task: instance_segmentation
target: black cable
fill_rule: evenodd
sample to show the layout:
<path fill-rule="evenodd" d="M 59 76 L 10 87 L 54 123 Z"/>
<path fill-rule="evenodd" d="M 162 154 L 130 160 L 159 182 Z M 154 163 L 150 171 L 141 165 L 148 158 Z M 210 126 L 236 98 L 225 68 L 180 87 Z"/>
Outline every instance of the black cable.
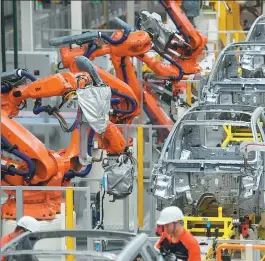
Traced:
<path fill-rule="evenodd" d="M 23 101 L 22 101 L 20 105 L 19 105 L 19 110 L 24 110 L 22 109 L 27 108 L 27 101 L 25 100 Z M 22 104 L 22 107 L 20 107 L 21 106 Z"/>
<path fill-rule="evenodd" d="M 105 189 L 102 196 L 101 207 L 102 216 L 101 219 L 101 227 L 104 231 L 104 224 L 103 226 L 104 216 L 104 203 L 105 193 Z"/>
<path fill-rule="evenodd" d="M 60 70 L 62 70 L 66 68 L 64 66 L 60 67 L 60 66 L 62 63 L 62 61 L 59 61 L 57 65 L 57 68 Z"/>
<path fill-rule="evenodd" d="M 77 123 L 77 119 L 75 120 L 73 124 L 69 127 L 67 123 L 64 119 L 59 113 L 55 112 L 53 115 L 55 116 L 53 117 L 56 117 L 59 122 L 59 123 L 61 127 L 64 132 L 72 132 L 74 129 Z"/>

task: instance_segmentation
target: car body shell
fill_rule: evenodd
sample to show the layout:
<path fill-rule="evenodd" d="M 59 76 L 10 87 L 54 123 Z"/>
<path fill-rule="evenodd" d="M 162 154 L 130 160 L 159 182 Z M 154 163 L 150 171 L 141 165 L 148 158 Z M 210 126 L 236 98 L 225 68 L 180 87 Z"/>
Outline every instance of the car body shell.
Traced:
<path fill-rule="evenodd" d="M 158 163 L 154 165 L 151 176 L 149 189 L 158 200 L 158 208 L 163 208 L 170 205 L 177 205 L 183 210 L 185 215 L 196 215 L 203 201 L 211 199 L 215 201 L 219 206 L 222 206 L 226 214 L 235 218 L 246 215 L 253 212 L 259 214 L 264 205 L 263 188 L 263 172 L 264 166 L 263 153 L 252 151 L 249 155 L 247 162 L 245 160 L 240 150 L 240 141 L 236 141 L 234 136 L 230 136 L 225 132 L 231 127 L 232 134 L 245 132 L 255 142 L 265 139 L 264 129 L 261 126 L 265 120 L 263 107 L 254 108 L 250 106 L 232 105 L 200 105 L 191 109 L 175 124 L 166 141 L 162 150 Z"/>

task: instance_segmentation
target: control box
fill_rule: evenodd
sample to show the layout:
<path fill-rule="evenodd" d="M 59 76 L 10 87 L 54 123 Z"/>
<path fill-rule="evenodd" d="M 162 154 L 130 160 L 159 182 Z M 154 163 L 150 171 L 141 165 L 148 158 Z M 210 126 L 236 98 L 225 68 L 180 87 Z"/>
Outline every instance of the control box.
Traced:
<path fill-rule="evenodd" d="M 18 68 L 24 69 L 28 69 L 30 73 L 32 73 L 36 78 L 40 78 L 56 73 L 57 69 L 58 59 L 58 53 L 55 51 L 36 51 L 32 52 L 20 51 L 18 53 Z M 9 71 L 17 68 L 14 68 L 14 52 L 12 51 L 7 51 L 6 54 L 6 70 Z"/>

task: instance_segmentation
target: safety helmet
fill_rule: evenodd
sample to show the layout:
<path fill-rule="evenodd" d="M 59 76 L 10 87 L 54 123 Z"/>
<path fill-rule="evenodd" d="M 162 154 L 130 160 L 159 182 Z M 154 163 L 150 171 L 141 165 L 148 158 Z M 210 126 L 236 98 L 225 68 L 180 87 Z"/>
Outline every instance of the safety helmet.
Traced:
<path fill-rule="evenodd" d="M 22 227 L 31 232 L 36 232 L 40 230 L 40 225 L 39 221 L 38 221 L 34 218 L 30 216 L 24 216 L 18 220 L 17 225 L 18 226 Z"/>
<path fill-rule="evenodd" d="M 183 214 L 181 210 L 177 207 L 175 206 L 171 206 L 166 208 L 161 211 L 160 216 L 156 223 L 158 225 L 165 225 L 174 222 L 181 221 L 183 218 Z"/>

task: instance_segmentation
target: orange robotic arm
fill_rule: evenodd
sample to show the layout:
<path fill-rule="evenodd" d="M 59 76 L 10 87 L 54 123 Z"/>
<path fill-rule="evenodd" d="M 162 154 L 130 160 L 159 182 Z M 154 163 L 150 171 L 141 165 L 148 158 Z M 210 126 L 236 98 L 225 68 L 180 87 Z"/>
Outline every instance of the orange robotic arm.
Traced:
<path fill-rule="evenodd" d="M 94 50 L 90 56 L 90 60 L 98 56 L 110 53 L 113 64 L 118 78 L 126 82 L 131 88 L 134 94 L 130 94 L 130 97 L 137 96 L 138 105 L 141 100 L 141 92 L 139 83 L 130 59 L 130 56 L 144 55 L 151 49 L 151 39 L 148 33 L 141 31 L 134 32 L 131 32 L 128 37 L 123 43 L 116 45 L 111 44 L 104 45 L 100 48 Z M 144 104 L 146 105 L 149 115 L 154 113 L 152 117 L 157 123 L 173 125 L 173 122 L 169 119 L 165 113 L 161 113 L 162 108 L 158 106 L 157 102 L 154 102 L 154 97 L 151 101 L 151 96 L 144 92 Z M 74 63 L 74 56 L 86 53 L 88 47 L 85 46 L 80 48 L 61 48 L 62 62 L 65 68 L 69 67 L 72 71 L 77 69 Z M 107 84 L 113 88 L 117 87 L 116 83 L 117 79 L 111 75 L 97 68 L 98 73 Z M 157 67 L 161 66 L 159 73 L 169 76 L 166 71 L 168 66 L 166 64 L 159 61 Z M 117 40 L 121 38 L 122 34 L 122 31 L 118 30 L 112 35 L 112 40 Z M 173 76 L 180 74 L 176 67 L 170 65 L 171 71 L 170 73 L 173 73 Z M 125 70 L 126 74 L 125 76 L 123 69 Z M 156 61 L 152 61 L 154 66 L 155 62 Z M 126 67 L 122 68 L 122 66 Z"/>
<path fill-rule="evenodd" d="M 170 17 L 171 17 L 176 21 L 172 21 L 175 23 L 176 22 L 181 29 L 183 31 L 187 34 L 190 40 L 190 44 L 193 52 L 198 50 L 198 52 L 200 48 L 200 52 L 204 49 L 206 42 L 207 44 L 207 39 L 208 38 L 203 35 L 197 30 L 196 30 L 180 7 L 180 2 L 176 1 L 166 0 L 160 0 L 160 2 L 165 9 L 168 14 L 171 13 Z"/>
<path fill-rule="evenodd" d="M 10 111 L 6 111 L 7 106 L 3 106 L 1 110 L 2 116 L 1 124 L 2 134 L 1 140 L 3 152 L 1 156 L 2 162 L 2 174 L 1 185 L 24 185 L 61 186 L 65 184 L 66 173 L 75 173 L 79 171 L 81 167 L 78 160 L 79 148 L 79 130 L 73 129 L 70 146 L 57 152 L 45 148 L 44 144 L 40 141 L 25 128 L 9 116 Z M 69 72 L 50 76 L 34 82 L 24 87 L 20 87 L 10 91 L 5 97 L 5 103 L 11 103 L 12 107 L 19 106 L 21 101 L 30 98 L 34 98 L 39 99 L 45 97 L 63 95 L 69 92 L 85 85 L 82 80 L 78 81 L 75 75 Z M 32 216 L 39 219 L 53 219 L 56 213 L 60 212 L 61 195 L 61 191 L 25 191 L 23 195 L 24 207 L 24 214 Z M 109 153 L 119 153 L 124 151 L 126 145 L 123 137 L 119 132 L 115 125 L 109 123 L 104 140 L 107 145 L 113 148 Z M 2 205 L 2 216 L 5 218 L 16 218 L 16 203 L 14 191 L 5 191 L 9 196 L 8 200 Z M 89 82 L 91 79 L 87 73 L 79 73 L 78 76 L 83 75 Z M 113 133 L 115 133 L 115 140 Z"/>
<path fill-rule="evenodd" d="M 97 72 L 104 82 L 108 85 L 114 90 L 118 91 L 120 94 L 125 95 L 129 97 L 135 101 L 135 109 L 132 113 L 123 115 L 111 116 L 110 119 L 113 123 L 126 123 L 130 124 L 135 117 L 139 115 L 140 111 L 140 102 L 138 98 L 132 89 L 128 85 L 111 74 L 94 65 L 97 71 Z M 87 50 L 87 46 L 82 47 L 78 47 L 74 48 L 64 47 L 60 48 L 60 52 L 62 59 L 62 63 L 64 66 L 64 68 L 69 68 L 71 72 L 77 73 L 79 71 L 75 63 L 74 57 L 79 56 L 84 54 Z M 106 54 L 110 54 L 110 46 L 104 45 L 103 47 L 94 51 L 90 59 Z M 124 110 L 128 109 L 128 104 L 125 98 L 119 98 L 121 99 L 121 103 L 117 106 L 121 109 Z M 115 96 L 113 93 L 113 97 L 119 97 L 117 95 Z"/>
<path fill-rule="evenodd" d="M 42 142 L 33 135 L 24 127 L 10 117 L 10 113 L 16 111 L 21 101 L 30 98 L 37 98 L 48 97 L 52 95 L 62 95 L 69 91 L 78 88 L 76 76 L 71 73 L 64 73 L 50 76 L 23 87 L 16 88 L 6 94 L 2 94 L 5 98 L 1 110 L 1 126 L 2 134 L 1 138 L 2 148 L 2 153 L 1 157 L 2 161 L 2 174 L 1 185 L 26 185 L 61 186 L 64 178 L 64 174 L 70 169 L 75 168 L 76 164 L 78 165 L 78 155 L 64 156 L 54 151 L 47 150 Z M 23 196 L 24 204 L 24 214 L 33 216 L 39 219 L 51 219 L 55 217 L 56 212 L 59 212 L 59 204 L 61 200 L 61 192 L 53 192 L 25 191 Z M 6 191 L 10 198 L 2 205 L 2 216 L 5 218 L 15 218 L 16 214 L 16 204 L 14 196 L 15 196 L 15 191 Z M 87 80 L 91 80 L 89 74 L 85 73 L 81 73 Z M 78 134 L 76 129 L 73 133 L 73 138 Z M 85 85 L 80 80 L 80 87 Z M 11 106 L 4 106 L 9 103 Z"/>
<path fill-rule="evenodd" d="M 75 75 L 70 72 L 62 72 L 64 73 L 57 74 L 50 76 L 45 77 L 39 80 L 34 82 L 27 86 L 23 88 L 16 89 L 11 91 L 9 95 L 10 101 L 12 101 L 14 105 L 19 105 L 21 101 L 30 98 L 35 98 L 35 99 L 54 96 L 61 96 L 71 91 L 81 87 L 85 87 L 85 82 L 91 83 L 91 79 L 88 73 L 82 72 Z M 126 143 L 122 135 L 117 127 L 111 122 L 109 122 L 106 132 L 104 136 L 103 145 L 107 152 L 111 154 L 118 154 L 124 151 Z M 82 80 L 78 81 L 76 76 L 82 76 L 82 78 L 86 78 L 86 81 Z M 124 85 L 121 81 L 121 87 L 124 87 L 125 83 Z M 116 135 L 116 140 L 112 138 Z M 102 73 L 104 76 L 104 71 Z"/>
<path fill-rule="evenodd" d="M 198 56 L 200 56 L 207 43 L 208 39 L 197 30 L 196 30 L 180 7 L 179 4 L 180 1 L 160 0 L 160 2 L 173 21 L 177 28 L 181 28 L 181 29 L 188 38 L 191 46 L 191 50 L 190 55 L 186 55 L 188 59 L 186 60 L 176 59 L 180 64 L 186 74 L 199 73 L 201 69 L 198 64 Z M 181 52 L 181 50 L 179 49 L 176 51 Z M 185 53 L 185 48 L 184 51 Z"/>
<path fill-rule="evenodd" d="M 13 119 L 11 117 L 10 110 L 6 111 L 7 106 L 2 106 L 1 110 L 2 116 L 1 124 L 2 128 L 2 134 L 10 145 L 14 144 L 19 148 L 21 153 L 23 153 L 32 159 L 35 159 L 36 163 L 36 168 L 39 172 L 38 175 L 34 175 L 31 180 L 31 183 L 36 184 L 43 181 L 48 180 L 54 175 L 55 175 L 58 169 L 55 165 L 55 160 L 40 141 L 26 129 Z M 5 103 L 12 104 L 11 108 L 19 106 L 22 100 L 33 98 L 39 99 L 39 98 L 55 96 L 61 96 L 67 92 L 77 89 L 79 87 L 85 86 L 85 84 L 82 80 L 78 83 L 75 75 L 69 72 L 45 77 L 26 86 L 13 89 L 9 93 L 5 98 Z M 86 77 L 86 82 L 92 80 L 87 72 L 78 74 Z M 65 164 L 65 168 L 63 172 L 70 168 L 70 160 L 69 163 Z M 22 165 L 22 169 L 26 167 Z"/>
<path fill-rule="evenodd" d="M 107 54 L 111 54 L 111 59 L 115 69 L 118 78 L 124 81 L 123 77 L 121 65 L 121 61 L 122 57 L 126 57 L 125 60 L 126 66 L 128 71 L 132 71 L 133 69 L 131 62 L 129 60 L 131 56 L 135 56 L 143 54 L 147 52 L 151 49 L 151 39 L 147 32 L 141 31 L 130 32 L 127 39 L 122 43 L 117 45 L 111 44 L 104 45 L 97 49 L 90 55 L 89 59 L 92 60 L 97 57 Z M 72 48 L 72 49 L 63 47 L 60 51 L 64 68 L 69 68 L 73 72 L 78 71 L 74 63 L 74 57 L 78 55 L 83 55 L 87 51 L 88 45 L 80 48 Z M 124 93 L 129 95 L 134 99 L 136 95 L 136 102 L 140 104 L 141 98 L 141 90 L 140 90 L 137 78 L 128 73 L 128 78 L 129 76 L 131 82 L 130 87 L 134 94 L 130 93 Z M 109 78 L 108 85 L 112 88 L 117 88 L 117 84 L 114 77 L 109 74 L 105 72 L 103 76 L 103 70 L 98 70 L 99 75 L 101 76 L 104 81 Z M 115 40 L 121 39 L 123 32 L 120 30 L 116 30 L 112 36 L 112 39 Z M 135 114 L 134 117 L 140 114 L 138 108 L 138 114 Z"/>
<path fill-rule="evenodd" d="M 13 89 L 9 94 L 10 101 L 16 105 L 20 104 L 22 100 L 25 100 L 30 98 L 37 99 L 48 97 L 58 96 L 62 96 L 69 91 L 74 90 L 81 87 L 85 87 L 84 80 L 81 80 L 78 84 L 76 75 L 69 72 L 62 73 L 48 76 L 34 82 L 24 87 L 21 87 L 17 89 Z M 91 83 L 91 79 L 88 73 L 81 73 L 77 74 L 86 78 L 86 83 Z"/>

